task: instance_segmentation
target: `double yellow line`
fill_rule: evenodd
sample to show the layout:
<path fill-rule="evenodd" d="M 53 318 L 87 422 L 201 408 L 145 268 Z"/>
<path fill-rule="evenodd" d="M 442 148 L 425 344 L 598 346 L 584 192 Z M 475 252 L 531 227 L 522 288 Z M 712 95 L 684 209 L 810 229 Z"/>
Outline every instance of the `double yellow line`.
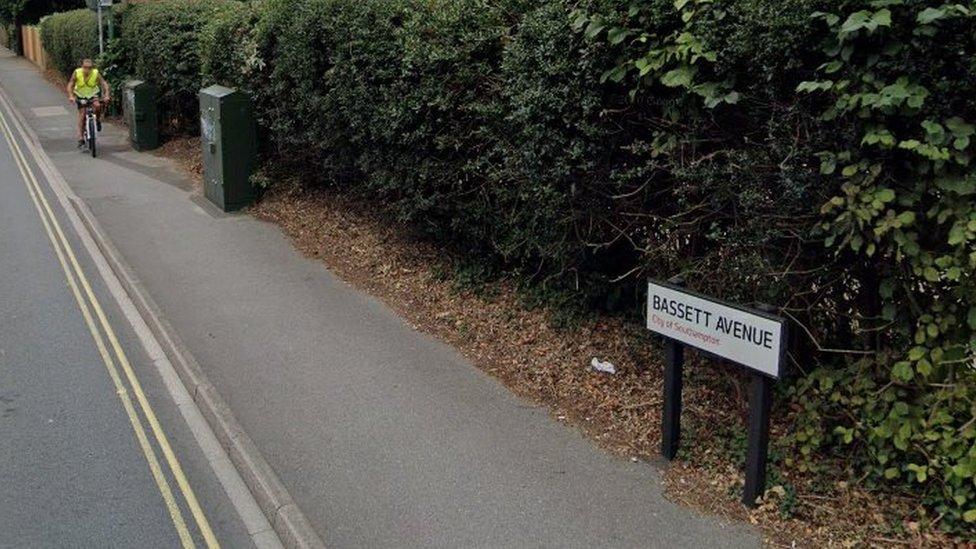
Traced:
<path fill-rule="evenodd" d="M 193 548 L 195 544 L 145 429 L 116 364 L 116 359 L 135 396 L 141 410 L 208 548 L 220 548 L 218 543 L 175 454 L 133 371 L 129 361 L 103 311 L 77 258 L 16 139 L 4 113 L 0 109 L 0 128 L 9 144 L 12 154 L 66 277 L 67 281 L 132 426 L 141 449 L 147 461 L 156 484 L 162 496 L 184 548 Z M 109 345 L 115 355 L 109 352 Z"/>

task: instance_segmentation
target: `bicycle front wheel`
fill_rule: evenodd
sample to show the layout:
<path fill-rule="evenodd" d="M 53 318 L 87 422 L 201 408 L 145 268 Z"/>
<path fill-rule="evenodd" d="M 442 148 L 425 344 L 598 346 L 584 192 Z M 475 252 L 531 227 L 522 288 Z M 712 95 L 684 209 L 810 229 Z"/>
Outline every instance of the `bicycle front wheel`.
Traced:
<path fill-rule="evenodd" d="M 94 117 L 89 117 L 88 122 L 88 126 L 87 130 L 88 136 L 88 143 L 92 158 L 97 158 L 96 131 L 96 126 Z"/>

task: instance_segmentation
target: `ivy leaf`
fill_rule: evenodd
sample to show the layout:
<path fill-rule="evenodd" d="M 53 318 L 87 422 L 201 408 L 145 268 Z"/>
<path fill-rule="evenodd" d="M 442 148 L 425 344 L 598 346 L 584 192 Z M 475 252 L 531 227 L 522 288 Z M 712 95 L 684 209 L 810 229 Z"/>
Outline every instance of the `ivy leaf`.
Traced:
<path fill-rule="evenodd" d="M 843 67 L 843 63 L 839 60 L 836 60 L 823 64 L 821 67 L 827 74 L 832 74 L 837 72 Z"/>
<path fill-rule="evenodd" d="M 910 362 L 906 361 L 901 361 L 896 363 L 895 363 L 892 369 L 892 375 L 899 380 L 907 382 L 914 378 L 914 370 L 913 370 Z"/>
<path fill-rule="evenodd" d="M 865 27 L 871 16 L 870 12 L 863 10 L 851 14 L 842 25 L 840 31 L 841 34 L 847 34 L 855 32 Z"/>
<path fill-rule="evenodd" d="M 610 70 L 605 72 L 601 77 L 601 84 L 608 80 L 617 83 L 621 82 L 626 75 L 627 71 L 626 65 L 620 65 Z"/>
<path fill-rule="evenodd" d="M 966 239 L 966 230 L 964 226 L 960 224 L 955 224 L 950 230 L 948 236 L 948 244 L 955 246 L 965 241 Z"/>
<path fill-rule="evenodd" d="M 961 117 L 953 117 L 945 121 L 945 125 L 952 133 L 956 137 L 968 137 L 974 135 L 976 132 L 976 126 L 966 123 Z"/>
<path fill-rule="evenodd" d="M 649 61 L 646 57 L 637 59 L 634 63 L 639 72 L 639 76 L 644 77 L 653 67 Z"/>
<path fill-rule="evenodd" d="M 956 149 L 961 151 L 966 149 L 970 144 L 970 139 L 976 132 L 976 126 L 966 123 L 961 117 L 954 117 L 946 120 L 945 125 L 955 138 L 953 145 Z"/>
<path fill-rule="evenodd" d="M 891 11 L 887 9 L 881 9 L 874 14 L 872 18 L 872 22 L 877 26 L 885 26 L 890 27 L 892 22 Z"/>
<path fill-rule="evenodd" d="M 668 87 L 688 87 L 692 82 L 695 72 L 694 68 L 687 66 L 683 66 L 669 71 L 662 76 L 661 81 L 662 84 Z"/>
<path fill-rule="evenodd" d="M 575 18 L 571 24 L 573 29 L 579 31 L 589 21 L 589 17 L 584 11 L 579 11 Z"/>
<path fill-rule="evenodd" d="M 907 422 L 902 422 L 901 426 L 895 435 L 893 441 L 896 447 L 897 448 L 904 451 L 908 448 L 908 443 L 912 433 L 911 425 Z"/>
<path fill-rule="evenodd" d="M 851 14 L 843 24 L 838 34 L 843 39 L 847 35 L 865 29 L 870 33 L 874 31 L 880 26 L 890 27 L 892 22 L 890 9 L 882 9 L 873 13 L 866 10 L 859 11 Z"/>
<path fill-rule="evenodd" d="M 844 444 L 849 444 L 853 441 L 854 429 L 850 428 L 846 428 L 842 426 L 837 426 L 834 431 L 834 433 L 840 436 Z"/>
<path fill-rule="evenodd" d="M 592 39 L 599 35 L 606 26 L 600 21 L 595 19 L 590 22 L 585 31 L 585 36 L 590 39 Z"/>
<path fill-rule="evenodd" d="M 796 91 L 799 92 L 804 92 L 808 93 L 816 91 L 821 89 L 821 83 L 814 81 L 803 81 L 797 86 Z"/>
<path fill-rule="evenodd" d="M 607 38 L 610 44 L 615 45 L 619 44 L 622 42 L 630 35 L 631 31 L 625 28 L 617 27 L 613 27 L 608 33 Z"/>
<path fill-rule="evenodd" d="M 908 469 L 916 473 L 916 478 L 919 483 L 925 482 L 927 478 L 927 473 L 928 467 L 923 465 L 919 465 L 911 463 L 907 464 L 907 469 Z"/>
<path fill-rule="evenodd" d="M 925 25 L 942 18 L 945 17 L 946 13 L 944 8 L 936 8 L 928 7 L 917 15 L 917 22 L 920 24 Z"/>
<path fill-rule="evenodd" d="M 930 141 L 936 144 L 940 144 L 943 142 L 945 134 L 945 128 L 939 123 L 929 120 L 924 120 L 921 124 L 930 138 Z"/>

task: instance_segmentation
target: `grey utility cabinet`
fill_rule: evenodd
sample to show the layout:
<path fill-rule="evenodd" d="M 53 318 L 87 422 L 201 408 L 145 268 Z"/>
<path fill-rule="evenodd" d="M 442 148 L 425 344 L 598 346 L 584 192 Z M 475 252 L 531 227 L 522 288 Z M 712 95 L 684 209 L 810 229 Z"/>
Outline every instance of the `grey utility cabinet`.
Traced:
<path fill-rule="evenodd" d="M 130 142 L 135 149 L 141 151 L 154 149 L 159 145 L 157 106 L 157 96 L 155 88 L 150 84 L 140 80 L 129 80 L 124 84 L 123 105 L 123 110 L 125 121 L 129 131 Z"/>
<path fill-rule="evenodd" d="M 214 85 L 202 90 L 199 94 L 201 121 L 201 140 L 203 152 L 203 173 L 206 198 L 225 211 L 234 211 L 249 205 L 256 197 L 250 179 L 256 165 L 257 144 L 256 129 L 251 102 L 242 92 L 221 86 Z"/>

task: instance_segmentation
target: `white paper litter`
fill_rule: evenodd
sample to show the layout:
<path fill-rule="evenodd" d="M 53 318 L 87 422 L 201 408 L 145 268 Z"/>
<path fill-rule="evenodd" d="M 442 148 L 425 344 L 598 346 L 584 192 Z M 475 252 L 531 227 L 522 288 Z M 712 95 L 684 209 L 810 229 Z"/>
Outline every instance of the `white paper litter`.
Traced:
<path fill-rule="evenodd" d="M 591 362 L 591 368 L 595 371 L 611 374 L 616 374 L 616 368 L 613 364 L 608 361 L 600 361 L 598 358 L 594 357 Z"/>

